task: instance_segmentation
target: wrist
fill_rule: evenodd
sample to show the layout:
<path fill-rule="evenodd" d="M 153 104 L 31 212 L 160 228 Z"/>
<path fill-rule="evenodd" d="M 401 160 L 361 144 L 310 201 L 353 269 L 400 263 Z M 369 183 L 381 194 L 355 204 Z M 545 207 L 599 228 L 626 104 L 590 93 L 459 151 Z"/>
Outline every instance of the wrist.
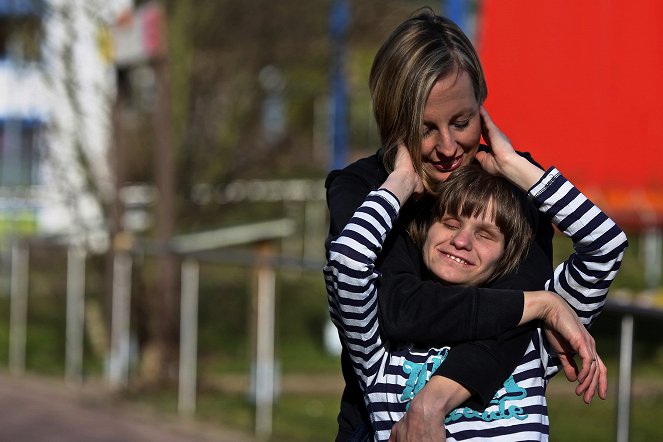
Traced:
<path fill-rule="evenodd" d="M 390 191 L 398 198 L 401 205 L 403 205 L 414 192 L 416 188 L 416 179 L 418 179 L 416 173 L 398 169 L 391 172 L 381 187 L 382 187 Z"/>
<path fill-rule="evenodd" d="M 551 293 L 547 291 L 524 291 L 524 304 L 522 317 L 518 325 L 521 325 L 536 320 L 546 320 L 552 311 L 556 297 L 551 295 Z"/>
<path fill-rule="evenodd" d="M 510 181 L 522 190 L 526 192 L 543 176 L 544 171 L 535 165 L 531 163 L 523 156 L 516 154 L 506 162 L 506 164 L 503 168 L 503 175 Z"/>
<path fill-rule="evenodd" d="M 433 413 L 438 416 L 446 416 L 453 410 L 469 399 L 471 396 L 470 392 L 461 384 L 449 378 L 443 376 L 433 375 L 426 387 L 431 394 L 427 395 L 424 407 L 427 408 L 428 413 Z"/>

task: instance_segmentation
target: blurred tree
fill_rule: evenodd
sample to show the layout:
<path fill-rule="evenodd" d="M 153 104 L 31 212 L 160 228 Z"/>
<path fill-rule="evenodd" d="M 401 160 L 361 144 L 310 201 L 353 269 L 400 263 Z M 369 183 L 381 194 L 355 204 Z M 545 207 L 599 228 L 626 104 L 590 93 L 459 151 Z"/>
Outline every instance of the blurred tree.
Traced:
<path fill-rule="evenodd" d="M 331 52 L 329 37 L 329 12 L 332 0 L 315 0 L 303 4 L 295 0 L 201 1 L 163 0 L 169 11 L 169 37 L 173 86 L 173 124 L 178 152 L 179 228 L 190 229 L 219 224 L 223 208 L 218 206 L 200 207 L 190 202 L 191 189 L 198 183 L 218 184 L 241 178 L 321 177 L 327 172 L 327 105 L 329 93 L 329 72 Z M 376 148 L 367 86 L 368 68 L 379 43 L 394 26 L 424 2 L 391 0 L 377 4 L 369 2 L 353 2 L 349 45 L 351 50 L 348 76 L 352 105 L 350 150 L 358 148 L 372 150 Z M 285 127 L 281 136 L 271 136 L 263 124 L 263 109 L 271 94 L 261 83 L 260 74 L 266 67 L 275 68 L 281 77 L 280 96 Z"/>
<path fill-rule="evenodd" d="M 49 3 L 44 15 L 45 33 L 42 47 L 44 62 L 40 64 L 42 75 L 51 95 L 47 100 L 53 108 L 48 121 L 48 142 L 43 154 L 45 161 L 44 180 L 55 188 L 58 200 L 67 209 L 70 222 L 69 226 L 62 226 L 72 241 L 80 242 L 94 249 L 102 249 L 105 243 L 99 244 L 99 236 L 103 236 L 112 192 L 109 166 L 107 160 L 109 124 L 109 106 L 112 96 L 112 83 L 107 79 L 112 66 L 104 63 L 92 37 L 108 23 L 108 14 L 100 0 L 90 1 L 83 7 L 70 0 Z M 95 67 L 83 69 L 85 62 Z"/>
<path fill-rule="evenodd" d="M 331 0 L 295 1 L 237 0 L 161 0 L 167 11 L 168 62 L 171 84 L 171 127 L 176 160 L 176 185 L 175 232 L 186 232 L 217 227 L 229 222 L 237 222 L 234 216 L 240 207 L 229 208 L 220 204 L 198 205 L 191 200 L 193 187 L 200 183 L 216 185 L 242 178 L 282 178 L 323 177 L 327 170 L 325 132 L 330 63 L 329 14 Z M 369 127 L 372 119 L 367 91 L 368 67 L 378 44 L 392 27 L 420 5 L 417 1 L 390 1 L 372 5 L 362 1 L 353 6 L 350 42 L 355 53 L 348 68 L 352 106 L 357 109 L 351 116 L 361 128 Z M 125 138 L 133 162 L 127 165 L 126 181 L 154 182 L 154 168 L 149 165 L 154 159 L 154 132 L 149 129 L 154 105 L 148 81 L 146 91 L 141 92 L 141 70 L 136 70 L 131 118 Z M 168 321 L 174 346 L 176 317 L 163 318 L 157 271 L 145 282 L 146 292 L 139 310 L 144 313 L 143 348 L 149 347 L 159 336 L 159 321 Z M 361 129 L 353 142 L 363 149 L 376 150 L 375 138 Z M 161 358 L 172 359 L 163 354 L 152 359 L 152 366 L 165 366 Z M 250 222 L 251 212 L 246 211 L 243 219 Z"/>

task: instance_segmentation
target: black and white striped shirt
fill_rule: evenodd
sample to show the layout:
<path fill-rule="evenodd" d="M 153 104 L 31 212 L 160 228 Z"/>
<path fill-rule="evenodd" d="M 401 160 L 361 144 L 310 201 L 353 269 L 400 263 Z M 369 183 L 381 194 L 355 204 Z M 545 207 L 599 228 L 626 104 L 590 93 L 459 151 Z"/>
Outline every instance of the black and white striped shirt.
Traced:
<path fill-rule="evenodd" d="M 388 190 L 380 189 L 369 194 L 341 234 L 330 246 L 327 264 L 324 269 L 330 314 L 350 355 L 361 386 L 377 440 L 388 440 L 391 428 L 404 414 L 410 401 L 444 360 L 451 347 L 419 348 L 412 346 L 392 348 L 380 338 L 376 282 L 379 275 L 375 268 L 376 257 L 400 210 L 400 203 Z M 627 242 L 626 236 L 618 226 L 583 195 L 555 169 L 551 168 L 528 193 L 540 211 L 549 216 L 562 232 L 573 240 L 575 253 L 555 269 L 554 276 L 544 287 L 559 294 L 570 304 L 585 325 L 591 324 L 603 307 L 609 286 L 619 268 Z M 491 439 L 496 440 L 547 440 L 549 431 L 545 389 L 548 381 L 559 369 L 558 360 L 547 351 L 547 343 L 541 330 L 536 329 L 522 361 L 485 410 L 455 409 L 445 420 L 448 441 Z"/>

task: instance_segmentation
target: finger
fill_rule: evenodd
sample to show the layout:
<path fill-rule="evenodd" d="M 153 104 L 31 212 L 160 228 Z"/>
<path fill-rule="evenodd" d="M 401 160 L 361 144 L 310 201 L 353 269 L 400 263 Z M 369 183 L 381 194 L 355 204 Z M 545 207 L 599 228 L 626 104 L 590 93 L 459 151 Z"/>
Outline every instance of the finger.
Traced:
<path fill-rule="evenodd" d="M 560 362 L 562 365 L 563 370 L 568 381 L 575 382 L 578 378 L 578 368 L 573 357 L 567 354 L 561 354 L 557 356 L 559 356 Z"/>
<path fill-rule="evenodd" d="M 484 141 L 488 146 L 491 146 L 490 137 L 490 130 L 489 126 L 492 122 L 484 106 L 480 106 L 481 126 L 481 130 Z"/>
<path fill-rule="evenodd" d="M 396 442 L 399 440 L 398 435 L 400 427 L 399 425 L 400 421 L 393 426 L 391 431 L 390 436 L 388 441 L 391 442 Z"/>
<path fill-rule="evenodd" d="M 596 367 L 596 361 L 593 357 L 591 363 L 590 361 L 589 373 L 576 388 L 576 394 L 583 397 L 587 403 L 587 395 L 589 395 L 589 399 L 591 402 L 591 396 L 593 396 L 595 392 L 590 391 L 593 383 L 594 383 L 594 391 L 596 388 L 596 382 L 598 374 Z"/>
<path fill-rule="evenodd" d="M 487 172 L 493 174 L 495 173 L 494 169 L 495 169 L 494 161 L 491 155 L 483 151 L 479 151 L 475 154 L 475 158 L 479 163 L 482 169 Z"/>
<path fill-rule="evenodd" d="M 590 404 L 594 396 L 596 395 L 598 386 L 599 376 L 599 371 L 597 367 L 597 363 L 598 362 L 594 361 L 594 371 L 591 377 L 590 376 L 591 381 L 583 397 L 585 403 Z"/>
<path fill-rule="evenodd" d="M 486 125 L 492 125 L 494 124 L 486 108 L 482 105 L 480 108 L 480 114 L 483 121 Z"/>
<path fill-rule="evenodd" d="M 594 374 L 595 370 L 595 363 L 592 358 L 587 362 L 583 361 L 583 366 L 581 371 L 578 376 L 578 380 L 579 384 L 576 388 L 576 394 L 579 395 L 583 394 L 591 383 L 591 379 Z"/>
<path fill-rule="evenodd" d="M 511 143 L 507 136 L 499 129 L 490 117 L 484 107 L 482 109 L 481 113 L 482 119 L 482 135 L 486 143 L 492 148 L 494 153 L 497 155 L 507 155 L 515 152 Z M 501 151 L 501 154 L 497 153 Z"/>
<path fill-rule="evenodd" d="M 589 338 L 585 338 L 580 346 L 577 350 L 578 354 L 582 361 L 582 369 L 578 375 L 578 379 L 580 383 L 584 383 L 592 368 L 593 368 L 592 364 L 596 357 L 596 353 L 595 346 L 593 340 L 586 330 L 582 329 Z"/>
<path fill-rule="evenodd" d="M 489 142 L 490 134 L 496 134 L 500 132 L 485 108 L 485 107 L 481 106 L 480 110 L 480 114 L 482 119 L 482 134 L 486 142 Z"/>
<path fill-rule="evenodd" d="M 399 144 L 398 146 L 394 164 L 395 168 L 396 167 L 403 164 L 402 162 L 410 160 L 408 151 L 404 144 Z"/>
<path fill-rule="evenodd" d="M 592 357 L 587 366 L 587 374 L 582 377 L 579 374 L 579 386 L 577 387 L 577 391 L 584 392 L 590 383 L 591 379 L 595 372 L 595 359 Z M 584 361 L 583 364 L 584 366 Z"/>
<path fill-rule="evenodd" d="M 598 394 L 601 399 L 604 400 L 607 398 L 608 387 L 607 368 L 600 357 L 597 356 L 597 361 L 599 373 L 599 377 Z"/>

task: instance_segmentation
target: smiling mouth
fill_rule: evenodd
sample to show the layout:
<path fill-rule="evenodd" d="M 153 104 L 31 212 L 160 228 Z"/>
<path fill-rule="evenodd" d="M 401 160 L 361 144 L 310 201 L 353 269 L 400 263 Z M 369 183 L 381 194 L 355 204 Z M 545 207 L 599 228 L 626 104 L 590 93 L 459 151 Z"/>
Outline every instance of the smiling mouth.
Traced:
<path fill-rule="evenodd" d="M 463 155 L 459 155 L 461 156 L 456 157 L 449 161 L 440 161 L 431 163 L 436 169 L 442 172 L 449 172 L 454 170 L 458 168 L 462 163 Z"/>
<path fill-rule="evenodd" d="M 462 265 L 469 266 L 472 264 L 467 261 L 463 260 L 463 259 L 453 255 L 446 253 L 444 253 L 442 254 L 451 260 L 456 262 Z"/>

